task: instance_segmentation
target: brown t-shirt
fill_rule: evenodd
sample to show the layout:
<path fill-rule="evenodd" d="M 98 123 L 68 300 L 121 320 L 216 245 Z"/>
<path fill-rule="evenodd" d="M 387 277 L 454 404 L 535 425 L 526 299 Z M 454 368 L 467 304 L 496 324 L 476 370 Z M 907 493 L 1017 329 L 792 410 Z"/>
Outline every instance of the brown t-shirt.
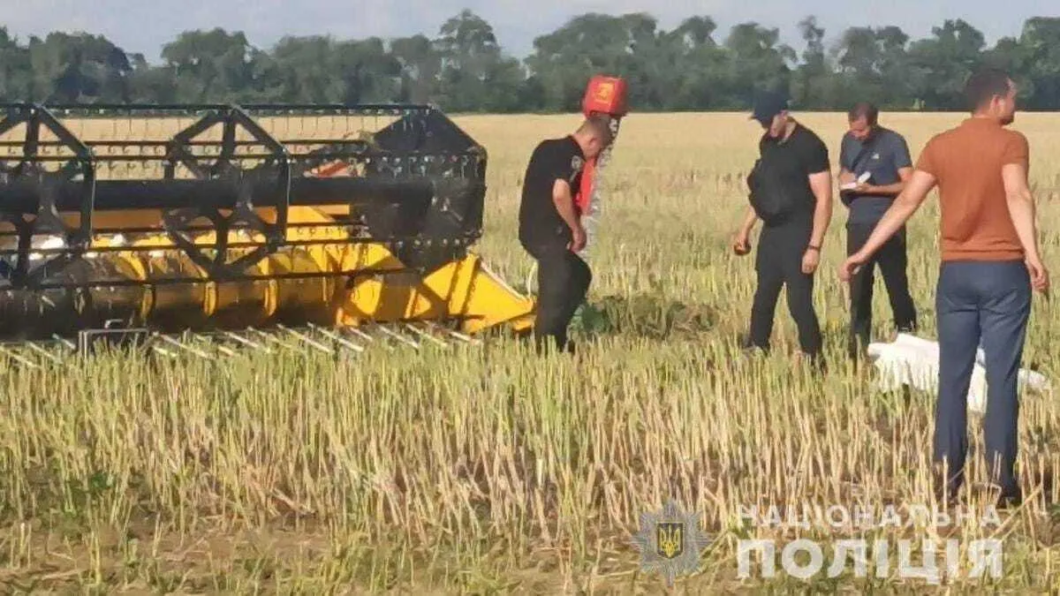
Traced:
<path fill-rule="evenodd" d="M 941 223 L 941 257 L 943 261 L 968 260 L 995 261 L 1024 259 L 1024 253 L 1009 213 L 1002 175 L 1003 164 L 1019 163 L 1028 166 L 1029 147 L 1025 136 L 1018 132 L 1006 129 L 994 121 L 978 118 L 969 118 L 956 128 L 938 134 L 929 141 L 918 160 L 916 168 L 935 177 L 939 187 Z"/>

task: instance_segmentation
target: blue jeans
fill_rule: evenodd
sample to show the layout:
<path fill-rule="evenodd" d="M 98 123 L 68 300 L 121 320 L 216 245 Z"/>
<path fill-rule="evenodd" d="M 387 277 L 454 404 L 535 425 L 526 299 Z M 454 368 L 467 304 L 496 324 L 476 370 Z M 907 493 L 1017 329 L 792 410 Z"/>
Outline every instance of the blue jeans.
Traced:
<path fill-rule="evenodd" d="M 988 389 L 984 426 L 986 457 L 991 483 L 999 485 L 1004 496 L 1020 494 L 1014 468 L 1017 453 L 1018 377 L 1031 305 L 1031 290 L 1029 274 L 1022 260 L 999 262 L 946 262 L 941 266 L 937 289 L 936 304 L 940 353 L 939 382 L 933 457 L 937 463 L 947 463 L 948 490 L 954 495 L 963 482 L 967 445 L 967 396 L 978 347 L 983 348 Z"/>

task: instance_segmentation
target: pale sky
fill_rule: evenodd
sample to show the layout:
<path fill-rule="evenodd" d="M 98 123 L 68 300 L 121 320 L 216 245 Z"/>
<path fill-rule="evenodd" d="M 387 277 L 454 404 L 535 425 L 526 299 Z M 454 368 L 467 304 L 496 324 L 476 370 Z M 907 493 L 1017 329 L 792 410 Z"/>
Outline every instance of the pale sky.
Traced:
<path fill-rule="evenodd" d="M 518 58 L 532 51 L 532 38 L 556 29 L 574 15 L 593 11 L 615 15 L 645 11 L 658 18 L 660 27 L 668 30 L 690 15 L 711 16 L 720 27 L 714 38 L 720 42 L 733 24 L 751 20 L 780 29 L 783 40 L 800 50 L 802 46 L 795 23 L 813 13 L 826 31 L 826 42 L 833 43 L 845 27 L 898 25 L 914 39 L 930 35 L 932 27 L 948 19 L 963 18 L 984 33 L 989 45 L 1001 36 L 1018 36 L 1023 21 L 1030 16 L 1060 16 L 1060 8 L 1044 8 L 1055 2 L 1037 0 L 889 0 L 870 4 L 845 0 L 679 0 L 643 0 L 503 0 L 0 0 L 0 24 L 24 42 L 30 35 L 43 36 L 53 30 L 71 32 L 81 30 L 104 35 L 128 52 L 143 52 L 150 63 L 158 60 L 161 46 L 183 30 L 219 27 L 244 31 L 253 45 L 265 49 L 285 35 L 330 34 L 338 38 L 393 37 L 422 33 L 433 37 L 444 20 L 467 7 L 491 23 L 501 45 Z"/>

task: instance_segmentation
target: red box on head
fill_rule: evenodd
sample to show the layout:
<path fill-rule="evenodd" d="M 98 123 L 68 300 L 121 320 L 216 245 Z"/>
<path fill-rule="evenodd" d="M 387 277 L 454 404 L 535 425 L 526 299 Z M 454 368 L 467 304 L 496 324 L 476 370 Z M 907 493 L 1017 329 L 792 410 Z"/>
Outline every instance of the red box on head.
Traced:
<path fill-rule="evenodd" d="M 601 75 L 591 77 L 585 93 L 582 104 L 583 115 L 587 117 L 594 113 L 600 113 L 607 114 L 614 119 L 620 119 L 628 113 L 627 98 L 627 83 L 622 79 L 617 77 Z M 596 181 L 597 165 L 597 159 L 593 158 L 584 163 L 580 188 L 576 190 L 574 198 L 576 208 L 579 214 L 585 214 L 589 207 L 590 198 Z"/>
<path fill-rule="evenodd" d="M 600 75 L 592 77 L 586 89 L 582 104 L 583 115 L 588 116 L 592 113 L 605 113 L 617 118 L 624 116 L 628 113 L 627 100 L 627 84 L 622 78 Z"/>

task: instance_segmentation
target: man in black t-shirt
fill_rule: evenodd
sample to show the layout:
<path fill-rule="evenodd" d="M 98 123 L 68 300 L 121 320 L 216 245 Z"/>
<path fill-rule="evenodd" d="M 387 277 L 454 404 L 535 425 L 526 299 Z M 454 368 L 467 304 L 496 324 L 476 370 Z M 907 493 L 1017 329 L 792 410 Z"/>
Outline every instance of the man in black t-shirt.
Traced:
<path fill-rule="evenodd" d="M 591 281 L 591 272 L 588 266 L 576 253 L 585 248 L 586 234 L 575 206 L 574 195 L 579 187 L 584 163 L 598 155 L 613 139 L 606 119 L 594 117 L 586 120 L 573 135 L 542 141 L 534 150 L 525 173 L 519 217 L 519 239 L 522 246 L 537 262 L 538 302 L 534 333 L 539 348 L 543 347 L 548 338 L 552 338 L 559 349 L 573 353 L 573 346 L 567 336 L 567 327 L 586 295 Z"/>
<path fill-rule="evenodd" d="M 765 93 L 756 100 L 753 116 L 766 131 L 759 141 L 760 159 L 770 161 L 768 170 L 775 179 L 768 187 L 785 189 L 790 206 L 787 215 L 779 221 L 765 221 L 760 237 L 756 261 L 757 287 L 753 302 L 747 346 L 769 351 L 776 304 L 781 290 L 785 285 L 789 310 L 796 323 L 801 351 L 816 364 L 821 365 L 822 337 L 812 298 L 815 273 L 819 264 L 822 243 L 831 219 L 832 207 L 832 181 L 827 147 L 817 135 L 788 115 L 786 98 L 777 94 Z M 738 255 L 749 253 L 749 236 L 758 218 L 755 208 L 751 207 L 735 238 L 733 248 Z"/>

